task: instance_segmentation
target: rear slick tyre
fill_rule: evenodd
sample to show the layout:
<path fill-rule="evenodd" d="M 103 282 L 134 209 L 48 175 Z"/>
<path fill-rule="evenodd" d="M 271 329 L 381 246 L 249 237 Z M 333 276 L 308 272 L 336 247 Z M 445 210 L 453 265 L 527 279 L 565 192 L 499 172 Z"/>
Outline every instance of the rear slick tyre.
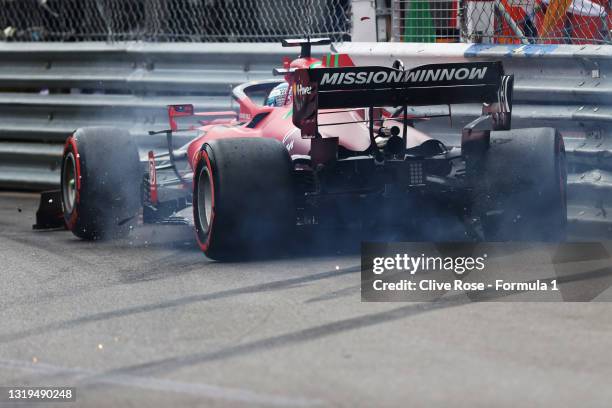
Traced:
<path fill-rule="evenodd" d="M 491 132 L 490 146 L 478 166 L 478 170 L 473 181 L 475 195 L 474 204 L 482 223 L 484 239 L 488 241 L 536 241 L 555 242 L 566 241 L 567 205 L 566 190 L 567 176 L 565 152 L 562 136 L 553 128 L 534 128 L 508 131 Z"/>
<path fill-rule="evenodd" d="M 197 239 L 200 247 L 207 257 L 218 260 L 233 260 L 277 255 L 284 244 L 292 237 L 296 222 L 291 161 L 288 153 L 282 144 L 273 139 L 253 138 L 233 138 L 211 141 L 204 145 L 196 162 L 193 201 L 194 221 Z"/>

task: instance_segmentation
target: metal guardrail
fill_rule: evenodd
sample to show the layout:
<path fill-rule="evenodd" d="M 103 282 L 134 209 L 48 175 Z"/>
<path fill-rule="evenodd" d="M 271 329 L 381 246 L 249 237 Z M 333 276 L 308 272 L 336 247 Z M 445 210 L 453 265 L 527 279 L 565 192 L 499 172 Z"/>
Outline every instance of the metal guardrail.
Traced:
<path fill-rule="evenodd" d="M 226 110 L 234 107 L 229 96 L 232 87 L 246 81 L 269 78 L 273 67 L 280 65 L 288 50 L 276 44 L 156 44 L 134 43 L 115 44 L 95 43 L 0 43 L 0 188 L 38 190 L 58 185 L 60 156 L 63 142 L 77 127 L 97 125 L 116 126 L 129 129 L 138 139 L 143 149 L 163 145 L 163 138 L 148 136 L 147 130 L 167 128 L 166 105 L 174 103 L 193 103 L 199 110 Z"/>
<path fill-rule="evenodd" d="M 407 68 L 428 63 L 452 62 L 482 60 L 502 60 L 507 73 L 515 74 L 512 128 L 550 126 L 558 129 L 564 137 L 568 159 L 568 181 L 569 219 L 576 227 L 591 224 L 587 229 L 589 235 L 593 225 L 597 225 L 608 236 L 612 236 L 612 45 L 502 45 L 480 44 L 413 44 L 385 43 L 365 44 L 345 43 L 335 47 L 335 51 L 349 54 L 357 65 L 390 65 L 396 59 L 401 59 Z M 481 112 L 481 105 L 460 105 L 452 107 L 452 123 L 443 118 L 436 118 L 426 122 L 418 123 L 418 127 L 452 145 L 459 143 L 460 129 Z"/>

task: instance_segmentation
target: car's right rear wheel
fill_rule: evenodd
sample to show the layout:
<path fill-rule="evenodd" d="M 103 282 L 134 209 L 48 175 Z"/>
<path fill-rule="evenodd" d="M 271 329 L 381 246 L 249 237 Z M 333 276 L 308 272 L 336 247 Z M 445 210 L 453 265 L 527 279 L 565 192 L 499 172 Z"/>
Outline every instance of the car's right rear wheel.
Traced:
<path fill-rule="evenodd" d="M 562 137 L 554 128 L 533 128 L 491 132 L 489 149 L 474 167 L 472 174 L 474 196 L 473 200 L 475 212 L 480 216 L 484 239 L 488 241 L 564 241 L 566 237 L 567 213 L 566 190 L 567 177 L 564 145 Z"/>

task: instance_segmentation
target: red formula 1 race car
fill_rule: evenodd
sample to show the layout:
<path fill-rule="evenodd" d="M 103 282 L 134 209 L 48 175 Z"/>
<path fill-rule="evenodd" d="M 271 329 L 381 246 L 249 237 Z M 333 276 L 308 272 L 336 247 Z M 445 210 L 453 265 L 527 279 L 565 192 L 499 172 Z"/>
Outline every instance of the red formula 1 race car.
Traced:
<path fill-rule="evenodd" d="M 285 40 L 284 45 L 301 47 L 301 56 L 275 72 L 281 79 L 244 83 L 232 91 L 241 111 L 197 113 L 190 104 L 168 106 L 170 129 L 154 133 L 166 133 L 168 150 L 162 154 L 149 153 L 148 163 L 140 161 L 137 146 L 124 128 L 81 128 L 68 138 L 64 150 L 61 178 L 61 210 L 66 227 L 83 240 L 122 236 L 142 217 L 144 223 L 193 223 L 200 248 L 211 258 L 221 259 L 243 256 L 274 248 L 286 241 L 298 227 L 308 225 L 352 225 L 370 229 L 393 225 L 409 229 L 429 214 L 440 212 L 457 215 L 473 239 L 496 240 L 562 240 L 566 223 L 566 173 L 563 140 L 553 128 L 510 129 L 513 77 L 504 74 L 501 62 L 473 62 L 427 65 L 405 70 L 400 60 L 391 67 L 352 66 L 349 55 L 334 55 L 341 67 L 328 67 L 322 61 L 311 57 L 310 46 L 329 44 L 329 39 Z M 425 106 L 458 104 L 483 103 L 482 114 L 462 130 L 461 147 L 450 147 L 414 128 L 414 122 L 427 116 Z M 178 122 L 189 116 L 200 120 L 196 137 L 180 149 L 173 149 L 173 135 L 181 130 Z"/>

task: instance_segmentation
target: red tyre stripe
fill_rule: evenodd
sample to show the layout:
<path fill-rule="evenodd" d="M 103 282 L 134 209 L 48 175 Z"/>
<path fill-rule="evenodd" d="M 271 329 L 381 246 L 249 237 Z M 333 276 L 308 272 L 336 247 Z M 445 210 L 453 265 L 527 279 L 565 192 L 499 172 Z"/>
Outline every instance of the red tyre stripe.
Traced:
<path fill-rule="evenodd" d="M 207 251 L 210 245 L 210 240 L 212 235 L 212 231 L 214 227 L 215 211 L 215 190 L 214 179 L 211 165 L 209 157 L 205 150 L 203 150 L 198 153 L 198 157 L 196 157 L 196 163 L 198 163 L 195 169 L 198 169 L 200 165 L 199 161 L 204 160 L 206 166 L 208 170 L 209 179 L 211 186 L 211 207 L 212 205 L 210 221 L 208 219 L 208 227 L 207 236 L 205 242 L 201 242 L 200 236 L 196 230 L 196 237 L 198 244 L 202 251 Z M 196 196 L 196 192 L 195 190 L 197 183 L 193 183 L 193 192 L 195 198 Z"/>
<path fill-rule="evenodd" d="M 69 230 L 73 230 L 77 220 L 78 214 L 76 204 L 80 202 L 81 179 L 80 158 L 78 151 L 75 137 L 73 135 L 68 138 L 65 145 L 64 150 L 64 156 L 71 147 L 74 156 L 76 172 L 75 176 L 76 180 L 76 187 L 75 202 L 73 206 L 72 214 L 68 220 L 66 220 L 66 225 Z"/>

